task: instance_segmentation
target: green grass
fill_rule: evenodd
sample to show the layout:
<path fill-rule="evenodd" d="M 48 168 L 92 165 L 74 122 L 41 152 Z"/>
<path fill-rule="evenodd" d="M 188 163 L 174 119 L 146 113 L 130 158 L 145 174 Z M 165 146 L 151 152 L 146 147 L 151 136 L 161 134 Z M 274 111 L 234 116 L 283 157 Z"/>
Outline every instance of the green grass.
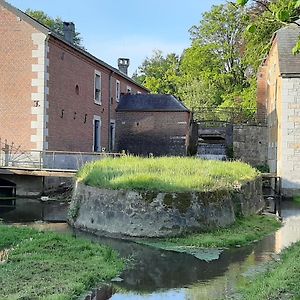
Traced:
<path fill-rule="evenodd" d="M 176 250 L 176 246 L 179 251 L 181 247 L 188 248 L 223 248 L 234 247 L 238 245 L 242 246 L 259 239 L 273 232 L 281 226 L 280 222 L 274 218 L 260 215 L 255 215 L 249 217 L 237 220 L 234 224 L 227 228 L 211 231 L 213 232 L 196 233 L 181 237 L 162 239 L 151 241 L 147 240 L 142 242 L 142 243 L 159 248 L 164 249 L 171 248 Z"/>
<path fill-rule="evenodd" d="M 0 251 L 4 249 L 9 249 L 8 254 L 8 260 L 4 263 L 0 263 L 0 300 L 30 299 L 59 300 L 75 299 L 89 289 L 104 280 L 108 280 L 116 276 L 124 268 L 124 263 L 112 249 L 80 239 L 76 239 L 70 235 L 66 235 L 50 232 L 40 232 L 29 228 L 0 225 Z"/>
<path fill-rule="evenodd" d="M 88 185 L 97 187 L 113 189 L 126 189 L 162 191 L 172 191 L 176 192 L 187 191 L 212 191 L 222 189 L 231 189 L 258 176 L 258 171 L 246 164 L 241 162 L 228 162 L 201 160 L 194 158 L 169 157 L 153 158 L 146 158 L 128 156 L 116 159 L 107 159 L 87 164 L 77 173 L 78 180 Z"/>
<path fill-rule="evenodd" d="M 294 196 L 293 199 L 294 202 L 298 204 L 300 204 L 300 196 Z"/>
<path fill-rule="evenodd" d="M 283 251 L 280 262 L 272 263 L 267 271 L 255 277 L 252 281 L 248 279 L 244 281 L 244 285 L 240 290 L 242 297 L 241 299 L 249 300 L 266 299 L 300 299 L 300 260 L 300 241 L 289 248 Z"/>

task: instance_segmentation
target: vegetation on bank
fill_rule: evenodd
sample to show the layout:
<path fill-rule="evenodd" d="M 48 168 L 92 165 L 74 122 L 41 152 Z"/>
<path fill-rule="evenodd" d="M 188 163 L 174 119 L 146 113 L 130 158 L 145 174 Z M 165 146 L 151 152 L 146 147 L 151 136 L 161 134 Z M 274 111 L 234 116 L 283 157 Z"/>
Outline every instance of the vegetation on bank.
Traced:
<path fill-rule="evenodd" d="M 78 239 L 66 234 L 65 235 L 49 232 L 41 232 L 25 227 L 16 227 L 4 225 L 0 225 L 0 280 L 1 284 L 0 293 L 0 299 L 7 299 L 11 300 L 18 299 L 57 299 L 64 300 L 76 298 L 89 289 L 102 281 L 110 279 L 114 277 L 125 267 L 123 262 L 112 249 L 80 239 Z"/>
<path fill-rule="evenodd" d="M 251 281 L 248 276 L 240 290 L 242 297 L 241 299 L 249 300 L 264 299 L 300 299 L 300 284 L 299 286 L 300 278 L 300 242 L 298 242 L 283 251 L 280 257 L 280 260 L 269 265 L 269 267 L 267 271 L 260 274 Z"/>
<path fill-rule="evenodd" d="M 258 176 L 259 172 L 247 164 L 240 162 L 227 162 L 203 160 L 195 158 L 172 157 L 146 158 L 128 156 L 115 159 L 112 158 L 94 162 L 86 165 L 77 173 L 78 180 L 90 186 L 113 189 L 142 190 L 147 190 L 171 192 L 194 191 L 212 191 L 224 189 L 229 190 L 246 182 L 254 179 Z"/>
<path fill-rule="evenodd" d="M 141 241 L 144 244 L 163 249 L 167 249 L 176 251 L 182 248 L 188 249 L 207 248 L 226 248 L 246 245 L 252 242 L 260 239 L 273 232 L 281 226 L 281 224 L 276 218 L 260 215 L 254 215 L 246 218 L 238 219 L 234 224 L 227 228 L 223 228 L 209 232 L 200 233 L 196 233 L 181 237 Z"/>

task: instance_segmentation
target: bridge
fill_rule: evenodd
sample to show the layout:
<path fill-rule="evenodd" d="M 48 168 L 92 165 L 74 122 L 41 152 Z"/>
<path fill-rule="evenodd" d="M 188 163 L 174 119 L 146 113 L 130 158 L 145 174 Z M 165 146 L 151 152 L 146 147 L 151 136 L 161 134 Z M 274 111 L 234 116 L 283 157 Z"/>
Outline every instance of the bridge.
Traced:
<path fill-rule="evenodd" d="M 38 150 L 24 150 L 20 147 L 16 147 L 13 143 L 9 145 L 6 141 L 0 141 L 0 179 L 5 180 L 12 183 L 12 186 L 16 186 L 17 195 L 24 196 L 34 196 L 42 193 L 49 189 L 55 189 L 55 186 L 61 185 L 64 182 L 71 182 L 77 171 L 86 163 L 95 161 L 111 157 L 115 158 L 124 155 L 120 153 L 92 152 L 57 151 L 49 150 L 40 151 Z"/>

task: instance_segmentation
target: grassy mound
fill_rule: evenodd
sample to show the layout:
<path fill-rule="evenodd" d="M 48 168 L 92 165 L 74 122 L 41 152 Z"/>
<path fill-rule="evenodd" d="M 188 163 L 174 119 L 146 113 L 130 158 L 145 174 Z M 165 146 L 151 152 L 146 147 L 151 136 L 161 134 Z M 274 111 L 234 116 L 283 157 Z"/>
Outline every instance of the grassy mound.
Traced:
<path fill-rule="evenodd" d="M 11 300 L 18 299 L 58 299 L 63 300 L 72 299 L 76 299 L 84 292 L 104 280 L 110 279 L 116 276 L 124 267 L 123 261 L 120 260 L 112 249 L 80 239 L 76 239 L 69 235 L 65 235 L 49 232 L 41 232 L 28 228 L 0 225 L 0 256 L 1 260 L 0 265 L 0 280 L 1 284 L 0 293 L 0 299 L 7 299 Z"/>
<path fill-rule="evenodd" d="M 212 191 L 222 189 L 232 189 L 236 186 L 253 179 L 258 176 L 258 171 L 246 164 L 241 162 L 228 162 L 201 160 L 196 158 L 166 157 L 156 158 L 146 158 L 127 156 L 122 158 L 112 159 L 112 158 L 94 162 L 86 165 L 78 172 L 77 176 L 78 180 L 90 186 L 112 189 L 143 190 L 163 191 L 167 192 L 200 191 Z"/>

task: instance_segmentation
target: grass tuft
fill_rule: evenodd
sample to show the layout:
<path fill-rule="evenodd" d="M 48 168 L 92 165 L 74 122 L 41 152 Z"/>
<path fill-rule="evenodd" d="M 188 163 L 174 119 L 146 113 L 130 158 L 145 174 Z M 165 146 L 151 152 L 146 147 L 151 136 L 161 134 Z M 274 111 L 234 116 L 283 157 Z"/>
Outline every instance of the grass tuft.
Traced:
<path fill-rule="evenodd" d="M 110 158 L 85 165 L 77 174 L 78 180 L 90 186 L 112 189 L 141 190 L 147 190 L 171 192 L 196 191 L 212 191 L 222 189 L 233 189 L 234 187 L 254 179 L 258 176 L 259 172 L 247 164 L 240 162 L 227 162 L 203 160 L 195 158 L 172 157 L 146 158 L 127 156 L 115 159 Z"/>
<path fill-rule="evenodd" d="M 245 245 L 260 239 L 266 235 L 272 233 L 281 226 L 281 223 L 273 217 L 268 217 L 260 215 L 255 215 L 245 218 L 239 219 L 232 225 L 230 227 L 212 231 L 213 232 L 196 233 L 181 237 L 162 239 L 151 241 L 147 240 L 142 243 L 162 249 L 167 248 L 185 247 L 196 248 L 226 248 Z"/>

